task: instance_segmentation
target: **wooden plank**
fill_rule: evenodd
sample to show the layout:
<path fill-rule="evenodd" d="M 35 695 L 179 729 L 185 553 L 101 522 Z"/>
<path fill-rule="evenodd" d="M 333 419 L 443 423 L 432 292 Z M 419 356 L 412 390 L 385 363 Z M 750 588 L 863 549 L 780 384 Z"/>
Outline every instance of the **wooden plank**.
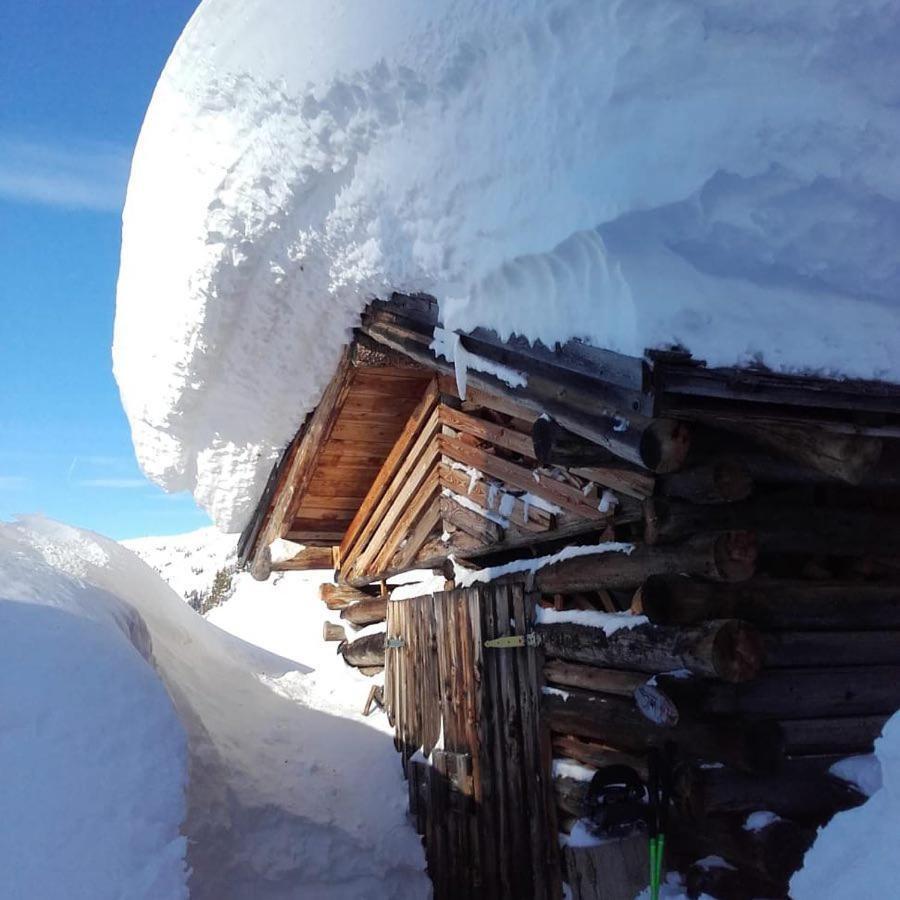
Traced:
<path fill-rule="evenodd" d="M 437 454 L 423 460 L 425 478 L 419 486 L 417 471 L 411 474 L 409 483 L 398 497 L 398 501 L 385 518 L 384 523 L 391 522 L 397 509 L 405 505 L 405 509 L 396 519 L 385 536 L 383 545 L 369 565 L 370 571 L 379 572 L 388 568 L 392 558 L 415 524 L 432 505 L 439 492 L 439 482 L 437 470 Z M 360 557 L 360 566 L 367 566 L 363 559 L 370 559 L 370 547 Z M 406 501 L 407 490 L 409 494 L 408 505 Z M 367 570 L 361 569 L 361 573 Z"/>
<path fill-rule="evenodd" d="M 623 464 L 601 466 L 579 467 L 571 469 L 572 474 L 613 490 L 619 491 L 634 498 L 643 500 L 653 494 L 656 480 L 656 476 L 646 471 L 628 467 Z"/>
<path fill-rule="evenodd" d="M 405 510 L 407 504 L 433 470 L 435 478 L 439 449 L 434 435 L 438 425 L 435 411 L 397 471 L 391 483 L 384 491 L 380 500 L 359 533 L 357 539 L 349 548 L 345 541 L 341 546 L 341 556 L 346 572 L 356 576 L 363 573 L 384 545 L 386 539 Z"/>
<path fill-rule="evenodd" d="M 543 806 L 544 791 L 538 742 L 540 705 L 538 695 L 538 674 L 534 665 L 534 655 L 531 648 L 526 647 L 516 651 L 513 656 L 517 671 L 518 701 L 520 717 L 520 736 L 523 759 L 522 767 L 525 807 L 530 848 L 532 895 L 537 900 L 542 900 L 549 895 L 548 875 L 545 862 L 545 845 L 552 837 L 547 831 L 546 815 Z M 510 586 L 510 596 L 516 634 L 525 634 L 530 631 L 533 617 L 526 614 L 526 600 L 523 585 L 517 584 Z"/>
<path fill-rule="evenodd" d="M 488 733 L 491 744 L 490 764 L 493 775 L 494 792 L 496 844 L 499 892 L 500 897 L 513 897 L 514 873 L 515 861 L 513 857 L 511 825 L 509 815 L 510 803 L 507 772 L 508 761 L 503 714 L 502 691 L 502 678 L 499 655 L 488 653 L 484 655 L 485 669 L 485 685 L 489 701 Z M 503 632 L 504 622 L 498 621 L 492 588 L 479 588 L 484 618 L 484 632 L 487 639 L 493 639 L 509 632 L 509 625 Z"/>
<path fill-rule="evenodd" d="M 261 561 L 260 554 L 268 552 L 269 545 L 276 539 L 286 534 L 293 516 L 292 510 L 296 499 L 300 498 L 307 487 L 323 444 L 332 430 L 341 404 L 345 398 L 352 381 L 353 370 L 350 364 L 350 354 L 346 349 L 341 357 L 335 374 L 314 411 L 303 426 L 302 436 L 297 442 L 291 458 L 285 467 L 280 486 L 276 491 L 273 505 L 257 540 L 254 555 L 254 566 Z"/>
<path fill-rule="evenodd" d="M 289 559 L 272 563 L 272 571 L 300 571 L 330 569 L 334 569 L 333 547 L 305 547 L 298 553 Z"/>
<path fill-rule="evenodd" d="M 401 571 L 411 567 L 413 561 L 432 533 L 441 524 L 441 504 L 439 496 L 433 496 L 430 505 L 411 531 L 407 543 L 396 552 L 390 563 L 390 570 L 395 571 Z"/>
<path fill-rule="evenodd" d="M 495 497 L 491 498 L 489 489 L 482 480 L 478 480 L 470 487 L 470 480 L 465 473 L 442 462 L 439 470 L 442 486 L 461 496 L 467 496 L 482 507 L 499 514 L 501 499 L 509 493 L 498 487 Z M 525 516 L 525 505 L 521 499 L 516 498 L 511 511 L 507 517 L 512 524 L 529 531 L 542 532 L 551 527 L 552 515 L 533 505 L 528 509 L 528 517 Z"/>
<path fill-rule="evenodd" d="M 518 402 L 514 398 L 493 393 L 478 387 L 467 385 L 466 396 L 466 402 L 527 422 L 530 426 L 538 418 L 539 414 L 527 406 Z M 441 393 L 448 394 L 459 399 L 454 375 L 441 375 L 437 378 Z"/>
<path fill-rule="evenodd" d="M 567 484 L 555 481 L 543 476 L 536 477 L 532 471 L 465 444 L 458 440 L 441 435 L 437 438 L 441 452 L 460 463 L 471 466 L 516 488 L 533 493 L 550 503 L 582 517 L 603 522 L 609 518 L 607 514 L 599 512 L 596 506 L 589 503 L 580 491 Z"/>
<path fill-rule="evenodd" d="M 481 439 L 532 460 L 536 460 L 532 439 L 514 430 L 475 417 L 441 404 L 440 409 L 440 418 L 442 423 L 456 430 Z"/>
<path fill-rule="evenodd" d="M 419 443 L 422 433 L 437 429 L 438 423 L 433 413 L 437 400 L 437 385 L 432 381 L 401 432 L 352 522 L 341 545 L 342 558 L 346 558 L 353 547 L 359 542 L 366 539 L 366 525 L 371 522 L 373 514 L 380 510 L 385 494 L 402 471 L 408 471 L 413 463 L 411 457 Z"/>

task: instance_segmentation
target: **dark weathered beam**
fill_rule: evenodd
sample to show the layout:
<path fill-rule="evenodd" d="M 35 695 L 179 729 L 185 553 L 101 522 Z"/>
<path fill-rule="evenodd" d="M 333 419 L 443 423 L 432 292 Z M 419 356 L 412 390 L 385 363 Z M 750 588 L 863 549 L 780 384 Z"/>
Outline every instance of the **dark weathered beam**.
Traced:
<path fill-rule="evenodd" d="M 706 506 L 661 498 L 651 498 L 644 502 L 645 526 L 645 540 L 652 544 L 682 540 L 698 531 L 749 530 L 756 532 L 761 549 L 770 552 L 857 555 L 876 553 L 887 555 L 900 552 L 900 513 L 803 505 L 789 497 L 783 500 L 749 500 L 738 503 Z"/>
<path fill-rule="evenodd" d="M 665 676 L 657 676 L 658 687 L 672 699 L 679 709 L 698 716 L 733 716 L 784 719 L 888 714 L 900 707 L 900 665 L 866 665 L 849 667 L 829 667 L 786 669 L 765 669 L 746 684 L 724 684 L 696 679 L 675 679 Z"/>
<path fill-rule="evenodd" d="M 675 740 L 681 754 L 690 758 L 721 762 L 743 771 L 773 771 L 782 757 L 782 736 L 777 724 L 764 722 L 746 726 L 736 721 L 721 721 L 714 723 L 699 723 L 683 718 L 673 727 L 658 726 L 643 716 L 633 703 L 623 698 L 611 696 L 602 697 L 572 692 L 566 698 L 550 692 L 543 697 L 543 708 L 550 729 L 561 735 L 572 735 L 595 740 L 627 752 L 643 753 L 667 740 Z"/>
<path fill-rule="evenodd" d="M 826 582 L 757 578 L 734 584 L 704 582 L 681 576 L 654 575 L 647 579 L 640 592 L 640 607 L 635 609 L 660 625 L 690 625 L 714 618 L 739 618 L 769 630 L 802 630 L 807 631 L 900 629 L 900 585 L 880 582 Z"/>

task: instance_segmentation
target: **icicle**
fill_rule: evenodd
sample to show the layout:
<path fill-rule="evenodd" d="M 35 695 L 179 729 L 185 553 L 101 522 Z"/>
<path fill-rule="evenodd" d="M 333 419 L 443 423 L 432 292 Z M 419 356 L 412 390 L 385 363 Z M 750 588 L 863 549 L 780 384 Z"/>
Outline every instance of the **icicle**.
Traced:
<path fill-rule="evenodd" d="M 504 492 L 501 497 L 499 508 L 499 514 L 505 518 L 508 518 L 514 509 L 516 498 L 511 494 Z"/>
<path fill-rule="evenodd" d="M 458 395 L 462 401 L 466 399 L 468 360 L 468 354 L 462 343 L 459 335 L 454 334 L 452 348 L 456 384 Z"/>
<path fill-rule="evenodd" d="M 495 482 L 491 482 L 488 487 L 487 500 L 487 505 L 488 509 L 494 509 L 498 491 L 498 487 Z"/>

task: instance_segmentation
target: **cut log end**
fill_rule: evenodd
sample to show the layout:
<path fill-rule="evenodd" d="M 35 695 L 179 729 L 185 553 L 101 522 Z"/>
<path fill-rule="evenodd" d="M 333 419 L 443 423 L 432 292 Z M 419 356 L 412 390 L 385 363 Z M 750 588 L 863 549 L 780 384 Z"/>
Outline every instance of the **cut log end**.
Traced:
<path fill-rule="evenodd" d="M 735 531 L 722 534 L 716 540 L 714 550 L 715 566 L 719 578 L 724 581 L 735 582 L 747 580 L 754 574 L 758 552 L 757 541 L 755 533 L 744 531 Z"/>
<path fill-rule="evenodd" d="M 713 641 L 712 658 L 714 667 L 720 678 L 729 682 L 736 683 L 750 680 L 758 674 L 763 664 L 765 652 L 763 638 L 755 628 L 739 620 L 728 620 L 717 630 Z"/>
<path fill-rule="evenodd" d="M 642 463 L 647 469 L 660 474 L 671 473 L 681 469 L 687 458 L 691 443 L 691 433 L 689 425 L 683 422 L 666 419 L 660 419 L 652 422 L 645 430 L 641 438 L 639 450 Z"/>
<path fill-rule="evenodd" d="M 346 634 L 343 626 L 328 622 L 323 623 L 323 640 L 326 642 L 342 642 L 346 640 Z"/>

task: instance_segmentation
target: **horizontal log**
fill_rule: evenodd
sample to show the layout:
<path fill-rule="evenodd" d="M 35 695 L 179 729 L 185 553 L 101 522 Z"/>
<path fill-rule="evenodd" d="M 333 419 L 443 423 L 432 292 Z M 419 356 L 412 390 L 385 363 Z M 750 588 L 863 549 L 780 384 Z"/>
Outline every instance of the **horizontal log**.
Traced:
<path fill-rule="evenodd" d="M 851 808 L 865 801 L 865 796 L 847 782 L 816 770 L 801 773 L 795 770 L 764 775 L 743 773 L 726 768 L 704 768 L 693 766 L 685 766 L 678 769 L 674 794 L 683 813 L 696 820 L 701 820 L 710 815 L 722 813 L 747 813 L 761 809 L 769 810 L 779 815 L 805 823 L 821 823 L 839 811 Z"/>
<path fill-rule="evenodd" d="M 752 727 L 746 727 L 739 722 L 697 723 L 682 718 L 674 727 L 657 726 L 644 717 L 631 701 L 611 696 L 602 698 L 572 692 L 567 698 L 551 693 L 543 695 L 542 704 L 549 728 L 554 732 L 592 739 L 630 753 L 643 753 L 667 740 L 675 740 L 682 755 L 724 763 L 743 771 L 772 771 L 782 757 L 782 743 L 780 730 L 776 723 L 757 723 Z"/>
<path fill-rule="evenodd" d="M 387 614 L 387 597 L 380 597 L 371 599 L 361 600 L 345 607 L 341 610 L 340 617 L 358 628 L 384 621 Z"/>
<path fill-rule="evenodd" d="M 530 455 L 542 465 L 547 466 L 556 465 L 564 467 L 590 466 L 607 464 L 616 458 L 609 450 L 578 435 L 564 428 L 555 421 L 547 417 L 540 417 L 533 422 L 531 440 L 532 447 Z"/>
<path fill-rule="evenodd" d="M 736 815 L 717 815 L 705 816 L 700 823 L 693 823 L 676 814 L 670 822 L 671 846 L 680 857 L 696 859 L 712 855 L 720 856 L 737 866 L 768 875 L 780 882 L 786 880 L 801 864 L 805 853 L 815 837 L 815 829 L 784 818 L 779 818 L 763 828 L 750 831 L 745 828 L 746 812 Z"/>
<path fill-rule="evenodd" d="M 569 623 L 539 625 L 536 630 L 540 634 L 543 650 L 548 658 L 631 669 L 651 673 L 669 671 L 682 668 L 700 676 L 734 682 L 750 680 L 759 672 L 763 661 L 763 644 L 759 633 L 751 626 L 736 620 L 715 620 L 690 628 L 676 628 L 648 625 L 619 629 L 608 636 L 602 629 Z"/>
<path fill-rule="evenodd" d="M 297 571 L 318 570 L 322 569 L 331 570 L 335 568 L 333 546 L 306 546 L 292 557 L 273 561 L 271 567 L 271 571 Z"/>
<path fill-rule="evenodd" d="M 635 672 L 616 669 L 608 669 L 568 662 L 557 659 L 550 659 L 544 666 L 544 676 L 546 681 L 557 686 L 579 688 L 590 691 L 632 697 L 635 690 L 647 683 L 648 675 L 644 672 Z"/>
<path fill-rule="evenodd" d="M 857 555 L 879 552 L 885 555 L 900 551 L 900 514 L 887 512 L 875 512 L 871 510 L 805 506 L 796 503 L 756 500 L 713 506 L 703 506 L 662 498 L 650 498 L 644 502 L 645 540 L 652 545 L 677 541 L 701 531 L 752 530 L 757 534 L 760 549 L 769 552 Z"/>
<path fill-rule="evenodd" d="M 834 433 L 812 427 L 769 422 L 756 422 L 749 419 L 730 419 L 716 417 L 715 425 L 748 437 L 759 445 L 771 449 L 789 459 L 818 470 L 832 477 L 853 484 L 860 484 L 869 473 L 876 468 L 884 446 L 879 438 Z"/>
<path fill-rule="evenodd" d="M 326 642 L 342 642 L 346 640 L 346 635 L 345 630 L 342 626 L 328 622 L 323 623 L 323 640 Z"/>
<path fill-rule="evenodd" d="M 844 754 L 872 752 L 873 742 L 880 734 L 889 714 L 852 717 L 827 717 L 800 719 L 781 719 L 779 723 L 784 739 L 785 753 L 792 756 L 819 754 Z"/>
<path fill-rule="evenodd" d="M 372 599 L 380 595 L 377 587 L 365 589 L 356 588 L 345 585 L 323 584 L 320 587 L 320 598 L 330 610 L 339 610 L 353 603 Z"/>
<path fill-rule="evenodd" d="M 900 632 L 889 631 L 827 632 L 785 632 L 765 636 L 767 666 L 776 667 L 900 665 Z"/>
<path fill-rule="evenodd" d="M 660 476 L 657 480 L 657 492 L 665 497 L 685 500 L 698 504 L 711 504 L 728 503 L 746 499 L 753 492 L 753 481 L 746 466 L 737 456 L 723 456 L 704 464 L 685 469 L 670 475 Z"/>
<path fill-rule="evenodd" d="M 655 623 L 667 625 L 691 625 L 712 618 L 738 618 L 769 630 L 837 630 L 900 629 L 900 585 L 857 582 L 819 582 L 779 579 L 754 579 L 738 584 L 707 583 L 678 576 L 651 576 L 642 586 L 639 611 Z"/>
<path fill-rule="evenodd" d="M 631 588 L 641 585 L 648 576 L 656 574 L 692 574 L 719 581 L 742 581 L 752 576 L 756 560 L 756 545 L 754 536 L 747 532 L 731 532 L 724 534 L 699 537 L 675 546 L 657 547 L 636 544 L 630 553 L 610 552 L 572 557 L 541 569 L 535 573 L 534 582 L 536 589 L 547 594 L 583 592 L 600 589 Z"/>
<path fill-rule="evenodd" d="M 340 646 L 340 652 L 347 664 L 358 668 L 365 667 L 384 666 L 384 650 L 385 632 L 378 633 L 359 638 L 351 642 L 346 642 Z"/>
<path fill-rule="evenodd" d="M 658 687 L 682 710 L 698 715 L 748 716 L 776 718 L 805 718 L 889 714 L 900 707 L 900 666 L 860 666 L 854 667 L 780 669 L 763 670 L 756 678 L 745 684 L 731 685 L 693 679 L 682 680 L 661 676 L 657 678 Z"/>

